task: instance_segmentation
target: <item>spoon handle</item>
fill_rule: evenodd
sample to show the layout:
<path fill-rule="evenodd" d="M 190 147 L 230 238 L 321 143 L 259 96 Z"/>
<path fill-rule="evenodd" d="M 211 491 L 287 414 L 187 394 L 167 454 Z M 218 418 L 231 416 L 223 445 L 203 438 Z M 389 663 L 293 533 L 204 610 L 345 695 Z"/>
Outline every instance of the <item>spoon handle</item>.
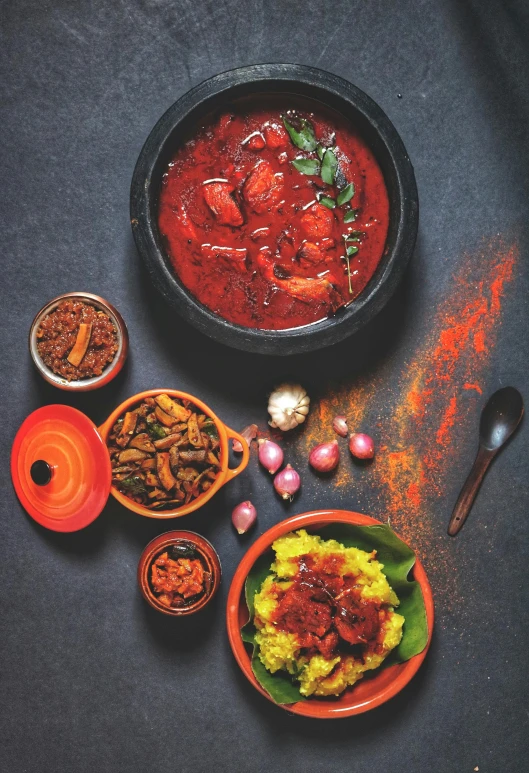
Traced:
<path fill-rule="evenodd" d="M 460 531 L 468 515 L 486 472 L 497 451 L 498 450 L 489 450 L 480 446 L 474 463 L 468 477 L 463 486 L 453 511 L 448 528 L 448 534 L 453 537 Z"/>

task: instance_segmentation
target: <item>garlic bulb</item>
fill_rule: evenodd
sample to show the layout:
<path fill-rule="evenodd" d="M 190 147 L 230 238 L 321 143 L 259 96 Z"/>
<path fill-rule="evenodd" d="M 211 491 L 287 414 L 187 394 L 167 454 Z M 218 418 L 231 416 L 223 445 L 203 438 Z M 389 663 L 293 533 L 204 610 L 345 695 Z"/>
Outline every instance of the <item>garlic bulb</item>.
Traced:
<path fill-rule="evenodd" d="M 306 391 L 301 385 L 292 383 L 284 383 L 275 389 L 271 394 L 269 398 L 268 411 L 271 417 L 270 426 L 285 431 L 292 429 L 304 422 L 309 410 L 310 399 Z"/>

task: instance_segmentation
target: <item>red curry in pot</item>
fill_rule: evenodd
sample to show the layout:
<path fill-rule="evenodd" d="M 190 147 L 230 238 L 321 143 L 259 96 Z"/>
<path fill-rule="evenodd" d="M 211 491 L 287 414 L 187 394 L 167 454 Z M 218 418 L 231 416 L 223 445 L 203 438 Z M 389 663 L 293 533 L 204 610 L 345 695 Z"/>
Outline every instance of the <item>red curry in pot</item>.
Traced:
<path fill-rule="evenodd" d="M 258 329 L 289 329 L 314 323 L 332 315 L 360 294 L 371 279 L 384 252 L 389 220 L 389 203 L 382 172 L 369 148 L 344 117 L 316 102 L 287 97 L 271 96 L 239 101 L 205 119 L 196 133 L 179 148 L 162 178 L 158 222 L 173 268 L 183 284 L 201 303 L 230 322 Z"/>

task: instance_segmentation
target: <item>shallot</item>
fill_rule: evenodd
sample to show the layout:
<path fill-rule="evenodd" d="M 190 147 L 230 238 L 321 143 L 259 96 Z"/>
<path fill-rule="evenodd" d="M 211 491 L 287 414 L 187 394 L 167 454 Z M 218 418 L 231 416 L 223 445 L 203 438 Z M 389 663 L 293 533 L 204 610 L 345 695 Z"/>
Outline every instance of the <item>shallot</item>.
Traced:
<path fill-rule="evenodd" d="M 373 439 L 368 435 L 360 433 L 352 433 L 349 438 L 349 450 L 354 457 L 364 460 L 373 458 L 375 451 Z"/>
<path fill-rule="evenodd" d="M 284 458 L 283 450 L 275 442 L 265 439 L 258 439 L 259 449 L 258 455 L 260 463 L 267 469 L 270 474 L 276 473 L 282 465 Z"/>
<path fill-rule="evenodd" d="M 276 490 L 283 499 L 291 501 L 300 487 L 301 481 L 299 474 L 294 470 L 290 464 L 287 464 L 285 468 L 275 476 L 273 483 Z"/>
<path fill-rule="evenodd" d="M 235 507 L 232 513 L 232 523 L 239 534 L 244 534 L 252 527 L 256 520 L 257 516 L 257 512 L 253 504 L 249 500 L 241 503 Z"/>
<path fill-rule="evenodd" d="M 242 437 L 246 440 L 249 447 L 251 442 L 257 435 L 258 428 L 256 424 L 252 424 L 244 428 L 240 433 Z M 239 440 L 233 437 L 232 442 L 233 451 L 239 453 L 243 453 L 243 447 Z"/>
<path fill-rule="evenodd" d="M 342 415 L 337 415 L 333 420 L 332 426 L 334 430 L 339 436 L 343 437 L 347 437 L 348 431 L 346 417 Z"/>
<path fill-rule="evenodd" d="M 312 449 L 309 455 L 309 463 L 315 470 L 322 473 L 329 472 L 335 468 L 339 461 L 339 450 L 338 443 L 336 440 L 318 445 Z"/>

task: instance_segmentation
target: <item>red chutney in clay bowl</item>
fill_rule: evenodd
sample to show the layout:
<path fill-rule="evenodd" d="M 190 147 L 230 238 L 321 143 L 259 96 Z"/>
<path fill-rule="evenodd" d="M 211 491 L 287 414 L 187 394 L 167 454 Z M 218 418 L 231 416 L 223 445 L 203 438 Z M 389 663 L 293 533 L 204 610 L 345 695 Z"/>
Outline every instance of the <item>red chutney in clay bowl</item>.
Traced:
<path fill-rule="evenodd" d="M 398 134 L 381 109 L 359 89 L 329 73 L 295 65 L 260 65 L 227 72 L 201 84 L 175 103 L 153 129 L 138 159 L 131 186 L 131 221 L 137 247 L 157 288 L 183 317 L 212 338 L 245 351 L 274 354 L 300 353 L 338 342 L 365 324 L 386 302 L 398 284 L 414 246 L 417 229 L 418 203 L 413 170 Z"/>
<path fill-rule="evenodd" d="M 175 155 L 163 177 L 159 204 L 158 225 L 175 273 L 199 301 L 226 320 L 253 328 L 279 330 L 305 326 L 329 317 L 360 294 L 374 274 L 384 251 L 389 221 L 389 202 L 382 172 L 370 148 L 345 118 L 315 101 L 278 95 L 245 98 L 207 117 Z M 296 146 L 284 125 L 306 131 Z M 343 190 L 348 201 L 338 206 L 337 200 Z M 326 172 L 320 155 L 329 153 Z M 315 146 L 311 151 L 298 146 Z"/>

